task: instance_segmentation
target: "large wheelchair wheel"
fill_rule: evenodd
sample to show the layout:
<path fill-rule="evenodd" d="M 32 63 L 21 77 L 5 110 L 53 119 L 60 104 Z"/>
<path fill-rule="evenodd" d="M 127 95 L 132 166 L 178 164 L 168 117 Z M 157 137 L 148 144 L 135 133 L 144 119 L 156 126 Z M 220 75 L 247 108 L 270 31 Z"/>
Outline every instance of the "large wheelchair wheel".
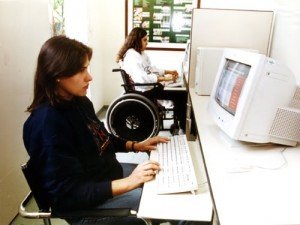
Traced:
<path fill-rule="evenodd" d="M 160 126 L 160 120 L 158 111 L 156 106 L 147 98 L 141 95 L 137 94 L 126 94 L 115 100 L 109 107 L 106 116 L 107 125 L 110 132 L 115 136 L 129 140 L 136 141 L 142 141 L 147 139 L 158 134 Z"/>

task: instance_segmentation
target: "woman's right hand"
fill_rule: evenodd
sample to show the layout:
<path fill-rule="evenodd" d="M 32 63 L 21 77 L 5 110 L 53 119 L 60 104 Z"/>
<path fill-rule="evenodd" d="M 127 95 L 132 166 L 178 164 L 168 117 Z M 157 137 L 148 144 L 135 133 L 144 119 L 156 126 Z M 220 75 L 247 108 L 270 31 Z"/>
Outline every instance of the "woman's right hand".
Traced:
<path fill-rule="evenodd" d="M 179 75 L 177 71 L 175 70 L 165 70 L 165 74 L 171 75 L 172 77 L 173 82 L 177 82 L 176 81 Z"/>
<path fill-rule="evenodd" d="M 112 195 L 115 196 L 119 195 L 132 190 L 139 187 L 146 182 L 153 180 L 158 171 L 160 170 L 159 163 L 154 161 L 148 160 L 138 165 L 129 176 L 121 179 L 115 180 L 112 181 L 111 185 L 112 191 Z"/>
<path fill-rule="evenodd" d="M 164 81 L 169 82 L 167 81 L 171 81 L 175 82 L 177 78 L 173 75 L 171 74 L 168 74 L 164 75 Z"/>
<path fill-rule="evenodd" d="M 131 174 L 128 178 L 130 183 L 136 187 L 133 188 L 136 188 L 140 186 L 144 183 L 154 179 L 155 176 L 160 169 L 159 164 L 158 162 L 150 160 L 148 160 L 138 165 Z"/>

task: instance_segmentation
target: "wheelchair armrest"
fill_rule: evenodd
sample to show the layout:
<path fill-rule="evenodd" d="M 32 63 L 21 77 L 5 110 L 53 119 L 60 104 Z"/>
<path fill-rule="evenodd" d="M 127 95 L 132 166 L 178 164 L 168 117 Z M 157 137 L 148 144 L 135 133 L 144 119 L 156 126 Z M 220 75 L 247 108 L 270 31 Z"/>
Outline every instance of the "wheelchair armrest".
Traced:
<path fill-rule="evenodd" d="M 158 83 L 136 83 L 132 85 L 136 86 L 156 86 L 160 84 Z"/>
<path fill-rule="evenodd" d="M 40 211 L 27 211 L 26 207 L 30 199 L 33 197 L 32 192 L 29 192 L 29 193 L 20 204 L 19 211 L 20 216 L 24 217 L 25 218 L 37 219 L 48 218 L 58 218 L 65 219 L 70 218 L 99 217 L 117 217 L 136 216 L 137 212 L 128 208 L 117 208 L 99 209 L 81 210 L 77 210 L 70 212 L 65 212 L 63 213 L 47 211 L 46 212 Z"/>
<path fill-rule="evenodd" d="M 154 87 L 159 85 L 159 83 L 135 83 L 133 84 L 123 84 L 120 86 L 153 86 Z"/>

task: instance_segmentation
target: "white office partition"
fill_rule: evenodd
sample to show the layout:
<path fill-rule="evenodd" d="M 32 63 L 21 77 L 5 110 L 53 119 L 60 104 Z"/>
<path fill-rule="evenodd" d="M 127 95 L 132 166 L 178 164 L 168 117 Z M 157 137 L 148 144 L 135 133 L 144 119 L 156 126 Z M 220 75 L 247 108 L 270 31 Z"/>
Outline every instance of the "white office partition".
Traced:
<path fill-rule="evenodd" d="M 282 8 L 276 11 L 276 19 L 274 25 L 274 29 L 273 36 L 272 45 L 270 53 L 271 57 L 284 63 L 289 67 L 296 76 L 297 82 L 300 86 L 300 66 L 299 62 L 300 54 L 300 9 L 296 10 L 296 6 L 290 6 L 290 8 Z M 298 8 L 300 8 L 300 2 L 297 3 L 299 4 Z"/>
<path fill-rule="evenodd" d="M 272 34 L 273 16 L 273 11 L 242 10 L 220 9 L 206 9 L 202 8 L 193 10 L 191 41 L 191 49 L 189 71 L 189 87 L 194 87 L 195 80 L 196 54 L 197 47 L 214 47 L 221 48 L 225 47 L 234 48 L 239 48 L 254 49 L 265 55 L 269 55 L 270 43 Z"/>

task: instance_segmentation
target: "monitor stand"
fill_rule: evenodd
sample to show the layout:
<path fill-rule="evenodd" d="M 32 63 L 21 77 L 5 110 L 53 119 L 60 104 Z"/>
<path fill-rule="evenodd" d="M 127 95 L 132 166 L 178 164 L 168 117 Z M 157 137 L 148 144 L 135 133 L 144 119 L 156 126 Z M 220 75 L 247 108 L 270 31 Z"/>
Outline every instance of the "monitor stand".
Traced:
<path fill-rule="evenodd" d="M 224 132 L 220 129 L 219 132 L 219 136 L 222 142 L 228 147 L 233 148 L 250 147 L 258 147 L 274 145 L 275 144 L 269 143 L 259 143 L 247 142 L 243 141 L 235 140 L 231 138 Z"/>

